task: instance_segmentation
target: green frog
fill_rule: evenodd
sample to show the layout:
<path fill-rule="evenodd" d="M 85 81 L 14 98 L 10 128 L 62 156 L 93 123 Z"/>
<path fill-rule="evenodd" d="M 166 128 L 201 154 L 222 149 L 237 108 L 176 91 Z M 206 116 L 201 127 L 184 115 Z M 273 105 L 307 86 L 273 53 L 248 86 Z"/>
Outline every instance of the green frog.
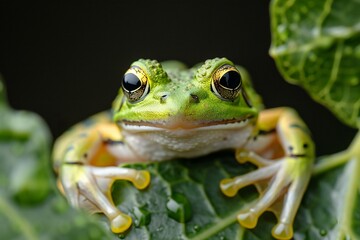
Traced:
<path fill-rule="evenodd" d="M 168 161 L 179 158 L 194 158 L 225 149 L 233 149 L 236 159 L 239 163 L 250 162 L 257 166 L 257 170 L 229 179 L 224 179 L 218 184 L 223 194 L 229 197 L 235 196 L 240 189 L 254 183 L 260 193 L 258 199 L 238 213 L 237 220 L 244 228 L 254 228 L 260 215 L 266 211 L 273 211 L 279 222 L 272 228 L 272 236 L 278 239 L 290 239 L 293 235 L 293 222 L 298 208 L 309 181 L 315 153 L 315 147 L 308 128 L 294 110 L 285 107 L 263 110 L 260 98 L 253 89 L 246 71 L 225 58 L 214 58 L 188 69 L 182 62 L 172 61 L 160 63 L 154 60 L 141 59 L 133 63 L 123 76 L 120 89 L 114 102 L 111 113 L 103 112 L 75 126 L 61 136 L 55 143 L 53 154 L 54 168 L 58 176 L 58 186 L 72 205 L 93 212 L 100 212 L 106 215 L 110 222 L 111 230 L 115 233 L 125 232 L 132 225 L 132 218 L 114 206 L 110 192 L 113 181 L 122 179 L 132 182 L 137 189 L 145 189 L 150 183 L 150 175 L 148 171 L 120 167 L 124 163 Z"/>

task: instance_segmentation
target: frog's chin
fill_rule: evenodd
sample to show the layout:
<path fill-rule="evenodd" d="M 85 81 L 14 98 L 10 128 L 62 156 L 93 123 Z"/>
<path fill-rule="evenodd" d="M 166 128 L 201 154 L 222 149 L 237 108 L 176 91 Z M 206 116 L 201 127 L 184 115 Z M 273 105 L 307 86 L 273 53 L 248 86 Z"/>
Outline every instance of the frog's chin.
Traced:
<path fill-rule="evenodd" d="M 230 149 L 237 148 L 244 145 L 250 137 L 253 131 L 253 126 L 255 118 L 246 118 L 242 119 L 224 121 L 198 122 L 191 121 L 191 124 L 178 121 L 176 122 L 150 122 L 123 122 L 119 123 L 122 130 L 123 137 L 130 148 L 135 150 L 148 161 L 162 161 L 177 158 L 191 158 L 205 155 L 209 153 L 224 149 Z"/>
<path fill-rule="evenodd" d="M 239 129 L 249 125 L 253 122 L 251 117 L 245 117 L 247 118 L 225 120 L 207 121 L 154 121 L 151 122 L 147 121 L 124 121 L 118 122 L 119 126 L 124 130 L 130 132 L 141 132 L 164 131 L 175 131 L 173 132 L 179 131 L 179 132 L 195 130 L 197 131 L 220 130 L 224 130 Z"/>

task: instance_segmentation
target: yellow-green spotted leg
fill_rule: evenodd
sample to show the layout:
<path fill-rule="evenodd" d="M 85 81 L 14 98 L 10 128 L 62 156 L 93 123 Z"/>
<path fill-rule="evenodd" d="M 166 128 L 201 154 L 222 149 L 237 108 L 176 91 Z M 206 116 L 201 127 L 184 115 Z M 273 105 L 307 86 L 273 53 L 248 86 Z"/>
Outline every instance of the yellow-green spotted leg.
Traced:
<path fill-rule="evenodd" d="M 58 173 L 59 177 L 58 185 L 70 203 L 75 207 L 82 208 L 91 212 L 102 212 L 109 218 L 112 232 L 119 233 L 126 231 L 132 225 L 132 219 L 127 215 L 123 213 L 113 204 L 110 191 L 112 183 L 116 180 L 127 180 L 133 183 L 136 188 L 141 189 L 147 187 L 150 182 L 150 174 L 146 171 L 117 167 L 120 162 L 135 161 L 134 157 L 125 144 L 121 143 L 121 136 L 115 124 L 111 123 L 104 116 L 100 115 L 92 119 L 94 123 L 89 126 L 85 126 L 81 124 L 62 136 L 56 141 L 53 154 L 55 171 Z M 111 151 L 109 146 L 119 148 L 116 155 Z"/>
<path fill-rule="evenodd" d="M 256 184 L 260 193 L 259 199 L 251 204 L 238 215 L 238 220 L 241 225 L 247 228 L 255 228 L 258 219 L 264 211 L 272 211 L 278 219 L 278 222 L 272 231 L 273 238 L 282 239 L 290 239 L 293 235 L 293 223 L 295 216 L 303 195 L 310 179 L 312 166 L 314 158 L 314 144 L 312 140 L 308 129 L 296 112 L 288 108 L 277 108 L 264 111 L 259 115 L 258 128 L 265 134 L 257 136 L 247 145 L 246 149 L 241 149 L 237 150 L 236 155 L 237 160 L 241 163 L 248 161 L 258 166 L 258 170 L 230 179 L 224 179 L 220 185 L 221 189 L 226 196 L 234 196 L 238 190 L 251 184 Z M 278 145 L 282 146 L 276 151 L 272 151 L 278 147 Z M 265 179 L 268 183 L 263 185 Z M 272 156 L 271 158 L 263 157 L 265 156 Z"/>

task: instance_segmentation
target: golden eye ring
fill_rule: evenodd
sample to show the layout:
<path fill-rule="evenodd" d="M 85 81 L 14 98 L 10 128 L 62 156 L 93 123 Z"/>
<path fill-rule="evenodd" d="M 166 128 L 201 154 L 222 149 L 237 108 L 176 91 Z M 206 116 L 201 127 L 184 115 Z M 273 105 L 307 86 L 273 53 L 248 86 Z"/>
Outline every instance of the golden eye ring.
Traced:
<path fill-rule="evenodd" d="M 129 102 L 135 103 L 136 102 L 143 100 L 148 93 L 150 89 L 149 88 L 149 83 L 148 78 L 146 74 L 140 67 L 136 66 L 132 66 L 131 68 L 127 70 L 123 77 L 121 86 L 125 96 L 128 98 Z"/>
<path fill-rule="evenodd" d="M 239 96 L 242 85 L 242 80 L 241 76 L 239 72 L 234 66 L 230 65 L 224 65 L 220 67 L 213 73 L 212 78 L 211 85 L 211 89 L 215 94 L 217 96 L 221 99 L 231 101 L 233 101 Z"/>

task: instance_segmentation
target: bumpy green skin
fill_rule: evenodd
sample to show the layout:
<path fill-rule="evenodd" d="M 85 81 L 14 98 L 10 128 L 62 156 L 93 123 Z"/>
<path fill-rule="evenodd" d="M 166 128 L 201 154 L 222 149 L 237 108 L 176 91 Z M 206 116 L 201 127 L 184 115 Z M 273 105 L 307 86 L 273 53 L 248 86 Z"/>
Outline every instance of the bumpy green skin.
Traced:
<path fill-rule="evenodd" d="M 113 105 L 114 117 L 115 122 L 124 120 L 131 121 L 162 121 L 174 116 L 184 116 L 186 121 L 220 121 L 225 119 L 240 118 L 244 116 L 256 116 L 258 112 L 257 108 L 255 107 L 249 108 L 244 99 L 240 97 L 233 101 L 226 101 L 222 100 L 212 93 L 210 89 L 212 74 L 219 66 L 226 64 L 234 65 L 233 63 L 225 58 L 217 58 L 206 61 L 203 65 L 199 64 L 187 70 L 182 63 L 173 61 L 160 64 L 156 61 L 152 60 L 140 60 L 133 63 L 132 66 L 138 66 L 144 70 L 149 77 L 150 85 L 150 91 L 144 100 L 134 104 L 125 100 L 121 89 Z M 251 88 L 248 94 L 252 102 L 256 103 L 256 107 L 260 107 L 258 95 Z M 239 66 L 239 69 L 246 87 L 250 87 L 250 83 L 248 79 L 248 75 L 244 69 Z M 184 93 L 196 94 L 199 98 L 200 104 L 192 104 L 189 100 L 189 95 Z M 160 98 L 164 95 L 169 96 L 163 104 L 159 104 Z"/>

